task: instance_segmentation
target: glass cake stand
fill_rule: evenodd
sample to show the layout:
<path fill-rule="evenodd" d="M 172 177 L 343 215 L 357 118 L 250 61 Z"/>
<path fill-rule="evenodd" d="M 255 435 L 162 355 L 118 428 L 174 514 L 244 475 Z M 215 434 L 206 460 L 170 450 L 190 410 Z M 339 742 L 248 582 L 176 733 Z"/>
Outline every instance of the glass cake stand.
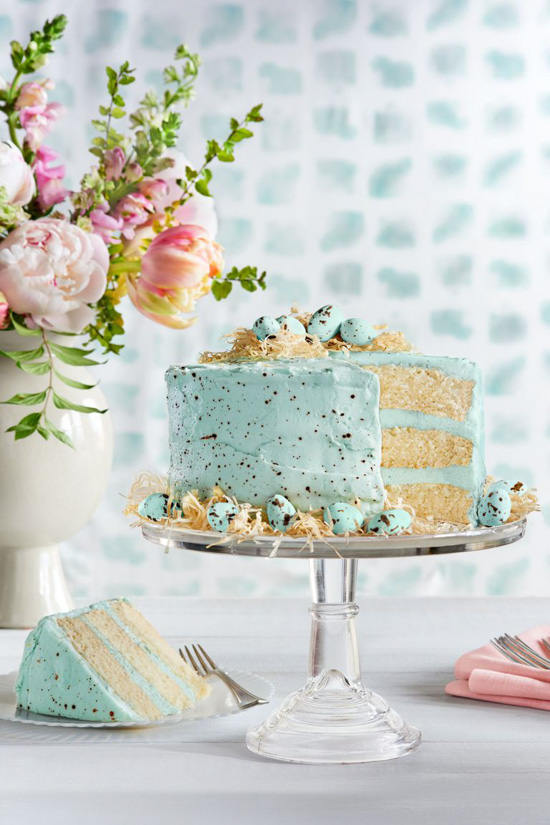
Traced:
<path fill-rule="evenodd" d="M 493 528 L 484 527 L 444 534 L 379 537 L 358 536 L 332 538 L 308 544 L 306 539 L 266 536 L 247 538 L 190 530 L 147 522 L 142 523 L 142 532 L 146 539 L 167 549 L 176 548 L 246 556 L 306 559 L 310 561 L 310 579 L 312 595 L 309 671 L 305 687 L 289 695 L 266 720 L 248 731 L 246 740 L 248 748 L 259 755 L 292 762 L 325 764 L 336 763 L 357 763 L 387 760 L 406 755 L 418 747 L 421 739 L 420 731 L 408 724 L 380 697 L 362 685 L 355 621 L 359 609 L 355 602 L 357 566 L 359 559 L 423 556 L 481 550 L 510 544 L 522 538 L 525 532 L 525 519 Z"/>

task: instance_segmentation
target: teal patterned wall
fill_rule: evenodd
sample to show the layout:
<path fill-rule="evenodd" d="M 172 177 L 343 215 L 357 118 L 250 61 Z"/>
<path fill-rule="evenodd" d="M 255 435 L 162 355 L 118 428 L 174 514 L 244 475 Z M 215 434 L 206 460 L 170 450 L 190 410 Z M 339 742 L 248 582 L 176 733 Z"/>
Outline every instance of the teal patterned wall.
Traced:
<path fill-rule="evenodd" d="M 423 351 L 470 357 L 480 363 L 485 374 L 489 467 L 495 475 L 518 477 L 540 487 L 544 513 L 532 519 L 527 540 L 515 546 L 454 559 L 379 561 L 361 565 L 362 591 L 383 594 L 545 594 L 549 580 L 550 468 L 550 3 L 540 0 L 239 0 L 224 3 L 207 0 L 98 0 L 94 2 L 18 0 L 0 14 L 0 34 L 4 43 L 61 10 L 72 20 L 65 44 L 49 68 L 68 114 L 52 141 L 68 158 L 72 180 L 76 182 L 87 161 L 88 122 L 103 90 L 103 65 L 128 59 L 139 68 L 142 81 L 154 86 L 176 43 L 183 40 L 202 52 L 204 60 L 197 101 L 189 111 L 184 132 L 185 153 L 198 160 L 205 137 L 222 137 L 228 118 L 263 100 L 266 118 L 257 138 L 241 149 L 238 164 L 217 170 L 214 185 L 223 244 L 230 264 L 254 263 L 269 270 L 270 291 L 264 296 L 237 294 L 221 306 L 206 298 L 197 327 L 181 334 L 156 328 L 128 308 L 128 340 L 122 357 L 102 370 L 103 384 L 117 426 L 115 464 L 109 490 L 95 520 L 64 548 L 67 569 L 75 594 L 84 597 L 119 594 L 282 595 L 305 593 L 308 570 L 304 562 L 228 559 L 181 553 L 163 554 L 130 530 L 120 512 L 123 494 L 140 468 L 165 470 L 167 463 L 163 370 L 172 361 L 189 361 L 238 323 L 247 325 L 267 308 L 278 315 L 295 300 L 310 309 L 334 300 L 347 312 L 403 329 Z"/>

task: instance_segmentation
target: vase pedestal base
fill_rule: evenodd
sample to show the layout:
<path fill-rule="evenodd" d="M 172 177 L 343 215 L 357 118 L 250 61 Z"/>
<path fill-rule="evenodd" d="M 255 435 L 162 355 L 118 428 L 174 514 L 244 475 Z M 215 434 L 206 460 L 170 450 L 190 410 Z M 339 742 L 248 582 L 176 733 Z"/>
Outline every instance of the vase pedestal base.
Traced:
<path fill-rule="evenodd" d="M 388 760 L 405 755 L 416 749 L 420 743 L 421 735 L 417 729 L 406 724 L 397 713 L 388 706 L 384 699 L 363 687 L 361 683 L 350 683 L 343 674 L 335 670 L 330 670 L 309 681 L 304 689 L 289 695 L 279 708 L 263 723 L 249 730 L 246 741 L 249 749 L 259 755 L 285 761 L 315 764 L 349 764 Z"/>
<path fill-rule="evenodd" d="M 68 590 L 61 562 L 59 546 L 54 544 L 37 547 L 0 547 L 0 628 L 33 628 L 44 615 L 71 610 L 74 606 Z"/>

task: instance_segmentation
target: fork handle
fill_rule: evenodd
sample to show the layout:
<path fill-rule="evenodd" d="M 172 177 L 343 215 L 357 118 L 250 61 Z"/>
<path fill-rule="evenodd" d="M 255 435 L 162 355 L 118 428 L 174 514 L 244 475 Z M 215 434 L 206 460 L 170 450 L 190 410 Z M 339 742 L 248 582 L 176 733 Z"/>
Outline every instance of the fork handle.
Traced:
<path fill-rule="evenodd" d="M 256 704 L 264 704 L 269 701 L 257 696 L 246 690 L 237 683 L 227 674 L 219 669 L 214 669 L 213 673 L 219 677 L 223 681 L 233 694 L 240 707 L 244 708 Z"/>

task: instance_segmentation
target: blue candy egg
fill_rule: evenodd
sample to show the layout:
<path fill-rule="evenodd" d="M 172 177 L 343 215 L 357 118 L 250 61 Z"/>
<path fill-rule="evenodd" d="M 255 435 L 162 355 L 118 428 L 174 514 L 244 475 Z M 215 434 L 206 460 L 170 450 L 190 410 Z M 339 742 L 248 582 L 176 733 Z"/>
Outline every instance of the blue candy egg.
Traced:
<path fill-rule="evenodd" d="M 482 496 L 479 502 L 477 510 L 478 520 L 481 525 L 489 527 L 500 525 L 506 522 L 510 516 L 511 508 L 511 499 L 508 491 L 502 487 L 490 490 L 486 495 Z"/>
<path fill-rule="evenodd" d="M 306 330 L 304 326 L 298 319 L 293 316 L 281 316 L 276 319 L 282 327 L 285 326 L 292 333 L 305 336 Z"/>
<path fill-rule="evenodd" d="M 411 526 L 412 520 L 411 514 L 407 511 L 402 509 L 388 509 L 371 517 L 368 522 L 367 530 L 369 533 L 393 535 L 401 534 Z"/>
<path fill-rule="evenodd" d="M 516 493 L 522 495 L 527 491 L 527 487 L 521 482 L 517 481 L 517 482 L 506 480 L 500 480 L 493 483 L 489 488 L 488 493 L 494 490 L 503 489 L 510 493 Z"/>
<path fill-rule="evenodd" d="M 344 342 L 354 345 L 361 346 L 369 344 L 378 334 L 372 325 L 363 319 L 359 318 L 348 318 L 340 325 L 340 335 Z"/>
<path fill-rule="evenodd" d="M 270 499 L 266 505 L 267 516 L 271 527 L 275 530 L 285 533 L 292 523 L 296 514 L 296 509 L 287 498 L 279 494 L 277 494 Z"/>
<path fill-rule="evenodd" d="M 321 342 L 325 342 L 331 339 L 339 332 L 341 324 L 344 319 L 343 313 L 338 307 L 331 305 L 326 305 L 319 309 L 312 315 L 307 328 L 307 333 L 318 336 Z"/>
<path fill-rule="evenodd" d="M 269 336 L 277 333 L 280 329 L 280 325 L 277 319 L 272 316 L 263 316 L 255 320 L 252 328 L 256 336 L 259 340 L 263 340 Z"/>
<path fill-rule="evenodd" d="M 221 502 L 215 502 L 210 505 L 207 511 L 207 519 L 212 529 L 218 532 L 227 532 L 231 522 L 239 512 L 239 509 L 235 503 L 231 501 L 223 501 Z"/>
<path fill-rule="evenodd" d="M 343 502 L 337 502 L 324 508 L 324 521 L 330 525 L 332 521 L 332 529 L 335 535 L 340 535 L 351 532 L 357 532 L 362 526 L 364 522 L 364 517 L 361 511 L 354 506 Z"/>
<path fill-rule="evenodd" d="M 140 516 L 156 522 L 168 518 L 168 507 L 169 495 L 161 493 L 154 493 L 147 496 L 138 506 L 138 512 Z"/>

